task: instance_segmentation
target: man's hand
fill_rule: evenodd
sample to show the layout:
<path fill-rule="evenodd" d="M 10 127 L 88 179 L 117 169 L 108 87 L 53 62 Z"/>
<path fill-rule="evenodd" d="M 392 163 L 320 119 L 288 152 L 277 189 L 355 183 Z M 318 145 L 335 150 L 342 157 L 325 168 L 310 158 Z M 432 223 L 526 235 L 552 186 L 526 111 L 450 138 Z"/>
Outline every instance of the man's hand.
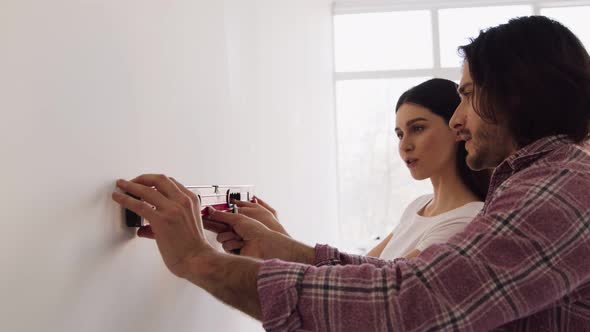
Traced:
<path fill-rule="evenodd" d="M 272 230 L 278 232 L 287 236 L 289 235 L 284 228 L 280 223 L 278 219 L 277 212 L 269 205 L 261 199 L 257 197 L 254 197 L 253 202 L 250 202 L 237 200 L 231 201 L 238 206 L 238 213 L 239 213 L 256 220 L 260 222 L 267 227 Z"/>
<path fill-rule="evenodd" d="M 113 199 L 122 206 L 149 220 L 151 226 L 138 229 L 139 236 L 155 239 L 158 247 L 166 265 L 174 275 L 187 279 L 222 301 L 260 320 L 262 316 L 257 287 L 257 277 L 261 263 L 255 259 L 216 252 L 207 241 L 204 235 L 198 197 L 173 179 L 162 175 L 142 175 L 130 181 L 117 180 L 117 187 L 139 199 L 117 192 L 112 193 Z"/>
<path fill-rule="evenodd" d="M 198 256 L 204 256 L 216 254 L 215 250 L 207 241 L 204 235 L 201 217 L 199 210 L 199 202 L 196 195 L 174 180 L 164 175 L 146 174 L 129 181 L 117 180 L 117 187 L 130 194 L 140 198 L 136 199 L 123 193 L 113 192 L 112 198 L 123 207 L 132 211 L 150 221 L 150 227 L 139 228 L 138 235 L 155 239 L 165 264 L 174 275 L 185 278 L 189 275 L 189 264 L 192 259 Z"/>
<path fill-rule="evenodd" d="M 258 221 L 239 213 L 238 214 L 218 211 L 210 207 L 208 213 L 204 221 L 206 229 L 215 230 L 209 227 L 210 222 L 218 223 L 220 222 L 228 225 L 228 230 L 218 234 L 217 241 L 223 244 L 223 248 L 228 252 L 235 249 L 240 249 L 240 255 L 245 256 L 263 259 L 268 259 L 277 258 L 282 260 L 309 264 L 313 264 L 315 260 L 315 249 L 299 242 L 285 235 L 270 229 Z"/>

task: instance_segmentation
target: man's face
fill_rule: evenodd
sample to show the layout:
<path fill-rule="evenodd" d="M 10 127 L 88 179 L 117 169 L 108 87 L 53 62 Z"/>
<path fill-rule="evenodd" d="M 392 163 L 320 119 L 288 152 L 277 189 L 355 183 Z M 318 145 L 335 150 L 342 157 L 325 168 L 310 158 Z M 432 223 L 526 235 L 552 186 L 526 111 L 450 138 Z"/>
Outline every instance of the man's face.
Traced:
<path fill-rule="evenodd" d="M 505 159 L 517 150 L 516 145 L 512 137 L 509 133 L 505 121 L 498 120 L 499 124 L 492 124 L 484 121 L 475 111 L 474 107 L 478 106 L 477 93 L 471 77 L 467 60 L 463 65 L 462 75 L 458 91 L 461 97 L 461 101 L 449 123 L 450 127 L 458 134 L 458 140 L 466 141 L 465 147 L 467 151 L 466 163 L 472 170 L 482 170 L 496 167 Z"/>

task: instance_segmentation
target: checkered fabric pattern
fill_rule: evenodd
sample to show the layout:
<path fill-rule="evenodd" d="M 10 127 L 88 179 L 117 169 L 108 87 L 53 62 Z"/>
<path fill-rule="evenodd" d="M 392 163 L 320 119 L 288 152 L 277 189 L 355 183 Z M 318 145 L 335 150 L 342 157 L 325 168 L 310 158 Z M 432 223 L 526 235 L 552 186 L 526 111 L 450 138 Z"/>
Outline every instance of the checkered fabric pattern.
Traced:
<path fill-rule="evenodd" d="M 389 261 L 341 253 L 336 248 L 317 244 L 315 266 L 273 260 L 265 261 L 258 275 L 258 290 L 262 307 L 264 328 L 270 331 L 571 331 L 590 331 L 590 153 L 588 147 L 574 144 L 563 136 L 554 136 L 541 139 L 519 150 L 496 168 L 484 208 L 466 228 L 447 242 L 429 247 L 418 258 Z"/>

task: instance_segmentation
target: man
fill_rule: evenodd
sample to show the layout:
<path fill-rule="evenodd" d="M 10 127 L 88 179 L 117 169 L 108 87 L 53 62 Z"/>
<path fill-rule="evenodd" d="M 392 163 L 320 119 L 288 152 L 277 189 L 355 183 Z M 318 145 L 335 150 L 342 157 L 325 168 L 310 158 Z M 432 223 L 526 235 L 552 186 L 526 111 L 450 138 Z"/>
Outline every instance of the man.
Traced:
<path fill-rule="evenodd" d="M 468 165 L 474 169 L 495 168 L 489 192 L 483 210 L 464 231 L 450 239 L 448 243 L 429 247 L 416 258 L 388 261 L 340 253 L 337 249 L 322 245 L 311 248 L 267 229 L 246 216 L 213 212 L 209 218 L 230 224 L 243 242 L 242 253 L 264 258 L 278 257 L 291 262 L 274 259 L 265 261 L 217 252 L 205 241 L 197 198 L 175 180 L 162 175 L 143 175 L 131 181 L 119 180 L 116 186 L 154 206 L 155 210 L 142 201 L 120 193 L 112 193 L 115 201 L 150 220 L 151 228 L 140 229 L 139 235 L 155 239 L 167 267 L 176 275 L 191 281 L 225 302 L 261 320 L 267 330 L 348 330 L 367 331 L 390 330 L 417 331 L 500 329 L 514 331 L 566 330 L 579 331 L 590 329 L 590 187 L 590 154 L 587 147 L 590 113 L 590 58 L 577 38 L 562 25 L 543 17 L 522 17 L 483 32 L 468 45 L 461 47 L 465 60 L 459 90 L 462 101 L 449 124 L 466 143 Z"/>

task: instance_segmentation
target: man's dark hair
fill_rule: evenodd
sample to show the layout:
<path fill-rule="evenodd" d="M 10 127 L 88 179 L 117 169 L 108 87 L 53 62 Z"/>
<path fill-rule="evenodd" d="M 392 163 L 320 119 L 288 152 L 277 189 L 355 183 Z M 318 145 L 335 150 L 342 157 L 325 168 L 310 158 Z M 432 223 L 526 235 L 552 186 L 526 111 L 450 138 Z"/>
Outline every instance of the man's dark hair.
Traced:
<path fill-rule="evenodd" d="M 571 31 L 560 23 L 543 16 L 531 16 L 512 19 L 507 23 L 480 32 L 479 36 L 466 45 L 459 47 L 459 51 L 467 62 L 478 98 L 478 104 L 473 106 L 475 110 L 486 122 L 497 123 L 501 119 L 506 121 L 510 131 L 520 148 L 545 136 L 564 134 L 577 143 L 588 139 L 590 127 L 590 57 L 580 41 Z"/>

